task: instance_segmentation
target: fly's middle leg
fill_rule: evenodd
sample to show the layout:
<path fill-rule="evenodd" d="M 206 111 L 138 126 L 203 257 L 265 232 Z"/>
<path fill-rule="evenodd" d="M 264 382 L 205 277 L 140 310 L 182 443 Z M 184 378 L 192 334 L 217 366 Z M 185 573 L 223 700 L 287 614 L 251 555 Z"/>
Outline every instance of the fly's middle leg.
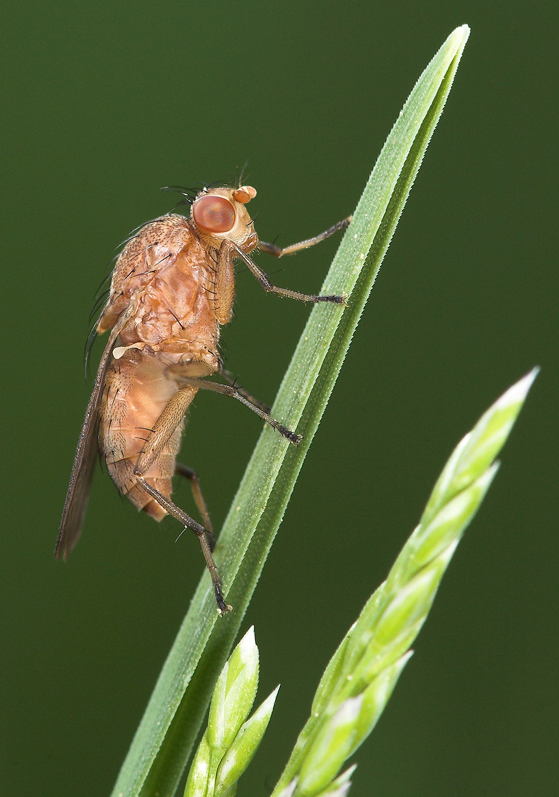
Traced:
<path fill-rule="evenodd" d="M 234 398 L 239 401 L 250 409 L 284 437 L 292 443 L 296 445 L 301 441 L 302 437 L 286 427 L 262 409 L 260 405 L 252 402 L 245 392 L 233 385 L 226 385 L 216 382 L 210 382 L 199 378 L 186 376 L 181 374 L 180 366 L 173 366 L 168 369 L 174 376 L 184 384 L 189 385 L 197 389 L 203 389 L 229 396 Z"/>
<path fill-rule="evenodd" d="M 223 368 L 221 368 L 219 372 L 223 379 L 226 381 L 228 385 L 235 388 L 238 392 L 241 395 L 245 398 L 252 404 L 260 408 L 265 413 L 269 415 L 271 411 L 271 407 L 258 399 L 244 388 L 237 384 L 237 379 L 233 374 L 233 373 Z"/>

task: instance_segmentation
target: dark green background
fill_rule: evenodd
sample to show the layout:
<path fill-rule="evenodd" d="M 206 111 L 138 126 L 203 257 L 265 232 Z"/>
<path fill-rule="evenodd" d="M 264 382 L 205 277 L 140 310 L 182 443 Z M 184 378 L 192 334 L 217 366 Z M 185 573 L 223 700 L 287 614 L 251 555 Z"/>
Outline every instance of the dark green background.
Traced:
<path fill-rule="evenodd" d="M 260 698 L 282 683 L 271 727 L 239 794 L 257 797 L 269 793 L 309 709 L 312 692 L 329 656 L 413 528 L 438 472 L 457 441 L 496 397 L 536 363 L 543 369 L 502 457 L 502 470 L 447 574 L 432 613 L 382 721 L 357 756 L 354 795 L 551 795 L 557 793 L 557 387 L 557 10 L 552 4 L 465 2 L 314 2 L 99 2 L 12 3 L 2 22 L 2 381 L 2 740 L 0 794 L 89 797 L 108 794 L 203 567 L 197 542 L 185 535 L 176 546 L 177 525 L 168 520 L 159 527 L 119 498 L 106 474 L 97 473 L 83 539 L 67 565 L 53 562 L 52 553 L 75 446 L 91 383 L 83 380 L 82 354 L 92 300 L 117 245 L 133 227 L 172 208 L 174 197 L 158 192 L 161 185 L 235 179 L 247 160 L 246 181 L 257 186 L 257 228 L 263 238 L 289 243 L 320 231 L 353 210 L 378 153 L 415 80 L 453 28 L 466 22 L 473 28 L 458 75 L 245 621 L 255 625 L 262 665 Z M 266 295 L 245 271 L 239 276 L 236 317 L 222 337 L 228 364 L 256 396 L 272 401 L 310 308 Z M 182 459 L 199 470 L 215 524 L 220 527 L 260 429 L 260 422 L 236 403 L 208 394 L 197 397 Z M 331 241 L 286 263 L 260 258 L 279 284 L 305 291 L 318 290 L 337 243 Z M 189 489 L 181 485 L 177 502 L 191 509 Z"/>

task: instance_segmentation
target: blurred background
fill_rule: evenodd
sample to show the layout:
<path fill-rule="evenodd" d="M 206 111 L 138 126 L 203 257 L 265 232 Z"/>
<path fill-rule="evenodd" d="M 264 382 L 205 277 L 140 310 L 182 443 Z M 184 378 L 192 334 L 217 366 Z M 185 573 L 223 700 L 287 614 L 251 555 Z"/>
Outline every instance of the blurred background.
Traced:
<path fill-rule="evenodd" d="M 213 2 L 19 2 L 3 9 L 1 134 L 3 242 L 3 529 L 1 548 L 2 697 L 3 734 L 0 795 L 108 795 L 163 662 L 204 567 L 197 543 L 168 519 L 160 527 L 119 498 L 107 474 L 97 471 L 83 537 L 67 565 L 53 561 L 52 553 L 76 444 L 92 382 L 83 380 L 83 354 L 89 311 L 117 246 L 136 225 L 172 209 L 175 198 L 158 190 L 163 185 L 236 180 L 246 163 L 244 180 L 259 189 L 252 208 L 261 238 L 287 244 L 319 232 L 353 211 L 383 142 L 421 71 L 453 29 L 466 22 L 473 29 L 452 90 L 242 628 L 254 623 L 261 654 L 261 699 L 281 681 L 282 687 L 268 734 L 238 793 L 252 797 L 269 794 L 307 715 L 318 678 L 339 640 L 387 571 L 418 519 L 438 472 L 455 444 L 496 397 L 536 363 L 543 369 L 502 457 L 503 468 L 461 545 L 386 713 L 356 759 L 354 795 L 556 795 L 558 690 L 557 377 L 557 10 L 544 3 L 428 2 Z M 245 270 L 238 277 L 236 316 L 222 336 L 227 365 L 256 396 L 271 403 L 311 308 L 265 295 Z M 196 398 L 181 459 L 199 471 L 215 525 L 219 530 L 260 430 L 261 422 L 235 402 L 207 393 Z M 286 261 L 258 258 L 278 284 L 310 293 L 318 290 L 338 242 L 333 240 Z M 179 486 L 176 502 L 194 512 L 188 484 Z"/>

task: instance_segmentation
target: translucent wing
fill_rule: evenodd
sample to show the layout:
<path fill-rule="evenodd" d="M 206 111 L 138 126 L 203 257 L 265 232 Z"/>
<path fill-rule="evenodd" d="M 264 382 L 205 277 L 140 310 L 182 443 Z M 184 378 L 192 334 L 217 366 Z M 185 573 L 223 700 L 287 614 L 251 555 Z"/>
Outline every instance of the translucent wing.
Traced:
<path fill-rule="evenodd" d="M 55 557 L 67 559 L 68 554 L 79 540 L 87 507 L 97 451 L 97 432 L 99 420 L 99 412 L 107 370 L 109 366 L 115 341 L 131 315 L 132 306 L 127 311 L 112 330 L 101 359 L 79 439 L 64 507 L 58 536 L 55 549 Z"/>

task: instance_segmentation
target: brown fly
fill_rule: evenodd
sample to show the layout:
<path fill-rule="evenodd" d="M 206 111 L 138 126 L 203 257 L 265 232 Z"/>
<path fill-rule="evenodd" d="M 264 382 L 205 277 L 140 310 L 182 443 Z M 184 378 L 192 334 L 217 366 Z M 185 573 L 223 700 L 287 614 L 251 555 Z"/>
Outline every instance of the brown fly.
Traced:
<path fill-rule="evenodd" d="M 168 514 L 197 534 L 212 580 L 219 611 L 224 614 L 230 607 L 226 604 L 212 553 L 214 539 L 211 524 L 196 472 L 176 462 L 187 410 L 199 389 L 211 390 L 239 400 L 294 444 L 301 438 L 271 417 L 264 407 L 236 385 L 205 381 L 207 377 L 218 372 L 227 380 L 218 352 L 220 327 L 231 320 L 234 291 L 234 260 L 241 259 L 266 291 L 301 301 L 344 303 L 344 297 L 336 295 L 307 295 L 275 286 L 248 255 L 257 248 L 277 257 L 290 254 L 318 243 L 349 224 L 348 218 L 315 237 L 284 248 L 260 241 L 245 205 L 257 194 L 251 186 L 204 188 L 192 201 L 190 217 L 171 213 L 146 224 L 127 242 L 115 265 L 108 299 L 96 327 L 97 334 L 110 332 L 99 366 L 78 443 L 55 551 L 56 557 L 66 557 L 79 539 L 87 506 L 96 453 L 99 448 L 117 488 L 138 508 L 159 521 Z M 181 474 L 191 481 L 194 498 L 204 525 L 195 521 L 171 500 L 173 475 Z"/>

